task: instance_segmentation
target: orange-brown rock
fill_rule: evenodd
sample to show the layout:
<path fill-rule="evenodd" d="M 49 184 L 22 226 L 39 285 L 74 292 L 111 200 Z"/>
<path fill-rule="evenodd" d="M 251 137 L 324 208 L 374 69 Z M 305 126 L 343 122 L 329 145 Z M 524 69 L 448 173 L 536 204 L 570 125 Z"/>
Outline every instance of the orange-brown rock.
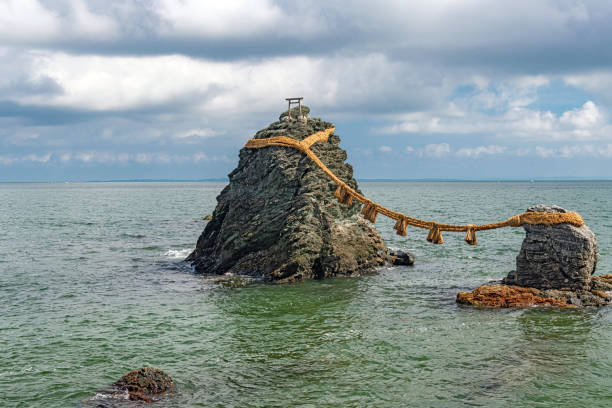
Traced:
<path fill-rule="evenodd" d="M 471 292 L 458 292 L 457 299 L 457 303 L 467 304 L 475 306 L 481 306 L 501 308 L 518 307 L 541 307 L 545 306 L 562 307 L 576 307 L 576 306 L 568 304 L 565 298 L 559 298 L 545 297 L 539 289 L 496 284 L 498 285 L 484 285 Z"/>

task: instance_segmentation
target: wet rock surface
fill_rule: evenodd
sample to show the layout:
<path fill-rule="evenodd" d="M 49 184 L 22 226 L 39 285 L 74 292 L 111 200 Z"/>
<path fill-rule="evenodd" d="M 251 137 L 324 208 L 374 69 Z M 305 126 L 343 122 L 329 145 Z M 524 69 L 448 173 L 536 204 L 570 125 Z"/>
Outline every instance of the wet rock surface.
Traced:
<path fill-rule="evenodd" d="M 273 146 L 260 149 L 241 148 L 238 167 L 229 174 L 230 183 L 217 198 L 218 204 L 210 220 L 198 240 L 195 251 L 187 258 L 197 272 L 211 274 L 247 275 L 275 282 L 288 282 L 314 278 L 318 279 L 341 275 L 353 275 L 370 272 L 385 261 L 379 253 L 386 248 L 383 241 L 371 224 L 359 216 L 360 204 L 356 202 L 349 206 L 339 204 L 333 194 L 336 187 L 312 161 L 295 149 Z M 344 163 L 347 153 L 339 147 L 340 138 L 333 133 L 327 142 L 316 142 L 311 149 L 334 173 L 352 187 L 358 189 L 351 165 Z M 255 138 L 286 136 L 300 141 L 313 133 L 334 126 L 316 117 L 303 121 L 279 121 L 256 133 Z"/>
<path fill-rule="evenodd" d="M 599 257 L 596 238 L 592 231 L 586 226 L 578 227 L 565 223 L 553 225 L 523 225 L 526 235 L 516 262 L 516 270 L 511 272 L 498 284 L 483 285 L 471 292 L 459 292 L 456 302 L 478 306 L 503 307 L 551 306 L 562 307 L 603 306 L 612 302 L 612 275 L 593 276 Z M 567 212 L 562 207 L 538 205 L 527 209 L 527 211 L 554 212 Z"/>
<path fill-rule="evenodd" d="M 93 396 L 84 401 L 84 406 L 109 407 L 135 406 L 129 402 L 145 402 L 145 403 L 158 401 L 176 390 L 175 386 L 171 378 L 161 370 L 154 368 L 145 367 L 138 370 L 133 370 L 122 377 L 116 382 L 109 387 L 98 392 Z"/>

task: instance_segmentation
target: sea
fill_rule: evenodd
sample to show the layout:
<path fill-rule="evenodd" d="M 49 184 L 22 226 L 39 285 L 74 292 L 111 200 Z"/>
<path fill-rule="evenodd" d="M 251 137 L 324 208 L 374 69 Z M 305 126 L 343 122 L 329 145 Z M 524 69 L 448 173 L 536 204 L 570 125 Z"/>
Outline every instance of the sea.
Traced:
<path fill-rule="evenodd" d="M 465 245 L 462 234 L 444 232 L 445 245 L 432 245 L 425 240 L 428 231 L 410 228 L 406 237 L 395 236 L 392 222 L 381 216 L 375 226 L 390 247 L 414 253 L 415 266 L 386 267 L 371 275 L 283 285 L 255 283 L 240 287 L 220 284 L 209 276 L 196 275 L 183 259 L 191 252 L 205 225 L 204 217 L 212 213 L 224 182 L 111 182 L 107 183 L 0 183 L 0 407 L 77 407 L 93 397 L 105 402 L 102 390 L 132 369 L 150 366 L 164 370 L 174 379 L 178 392 L 153 406 L 157 407 L 612 407 L 612 308 L 568 310 L 535 308 L 502 310 L 476 308 L 455 304 L 457 293 L 503 277 L 513 269 L 525 233 L 520 227 L 478 232 L 478 246 Z M 526 182 L 360 182 L 360 188 L 370 199 L 411 216 L 451 223 L 487 223 L 503 220 L 536 204 L 554 204 L 579 212 L 598 238 L 600 258 L 596 274 L 612 273 L 612 181 Z"/>

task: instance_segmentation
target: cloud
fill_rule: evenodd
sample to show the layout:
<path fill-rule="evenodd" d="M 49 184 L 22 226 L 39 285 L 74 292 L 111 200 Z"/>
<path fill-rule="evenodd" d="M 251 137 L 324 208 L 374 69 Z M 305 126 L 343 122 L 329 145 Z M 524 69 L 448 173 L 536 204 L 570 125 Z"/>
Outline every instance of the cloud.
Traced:
<path fill-rule="evenodd" d="M 580 107 L 566 111 L 559 115 L 548 111 L 536 110 L 507 101 L 498 106 L 500 112 L 486 112 L 471 106 L 461 106 L 455 102 L 448 104 L 446 110 L 426 112 L 418 112 L 401 115 L 399 123 L 381 128 L 380 132 L 384 134 L 442 134 L 455 135 L 478 134 L 491 135 L 499 138 L 533 140 L 579 140 L 583 141 L 596 140 L 612 140 L 612 128 L 606 113 L 590 99 Z"/>
<path fill-rule="evenodd" d="M 200 143 L 204 139 L 205 139 L 219 135 L 220 133 L 211 129 L 196 128 L 185 131 L 182 131 L 174 134 L 172 137 L 180 143 L 191 144 Z"/>
<path fill-rule="evenodd" d="M 607 157 L 596 151 L 612 141 L 610 114 L 612 85 L 612 35 L 612 4 L 600 1 L 501 1 L 492 6 L 486 1 L 452 2 L 445 0 L 370 3 L 362 1 L 300 3 L 272 0 L 229 0 L 215 3 L 192 0 L 153 0 L 130 2 L 115 0 L 0 0 L 0 142 L 3 164 L 28 163 L 43 167 L 50 164 L 91 167 L 95 164 L 171 165 L 181 163 L 216 163 L 236 151 L 254 130 L 277 118 L 285 96 L 302 95 L 315 114 L 350 128 L 351 137 L 343 140 L 349 151 L 362 155 L 363 176 L 376 167 L 376 149 L 383 153 L 390 146 L 406 146 L 404 152 L 424 160 L 529 156 L 560 160 L 582 157 Z M 44 159 L 48 149 L 54 151 L 45 163 L 26 158 L 30 154 Z M 190 147 L 206 151 L 196 158 Z M 346 125 L 359 122 L 359 129 Z"/>
<path fill-rule="evenodd" d="M 457 150 L 456 155 L 459 157 L 471 157 L 475 158 L 480 157 L 486 155 L 496 155 L 504 153 L 506 151 L 506 147 L 502 146 L 494 145 L 489 145 L 487 146 L 480 146 L 473 148 L 464 147 Z"/>
<path fill-rule="evenodd" d="M 385 145 L 381 145 L 378 149 L 379 151 L 383 153 L 387 153 L 392 152 L 393 149 L 389 146 Z"/>
<path fill-rule="evenodd" d="M 47 6 L 36 0 L 2 0 L 0 4 L 0 38 L 5 44 L 16 43 L 35 44 L 44 46 L 64 41 L 75 41 L 79 42 L 88 41 L 94 43 L 111 40 L 118 36 L 119 28 L 116 22 L 110 17 L 92 12 L 83 0 L 71 0 L 64 3 L 66 11 L 64 15 L 57 9 Z"/>
<path fill-rule="evenodd" d="M 0 156 L 0 164 L 6 165 L 10 165 L 21 162 L 48 163 L 52 157 L 52 153 L 47 153 L 39 155 L 35 154 L 30 154 L 19 156 L 14 156 L 4 155 Z"/>
<path fill-rule="evenodd" d="M 572 159 L 577 157 L 598 158 L 612 158 L 612 144 L 592 145 L 594 144 L 584 144 L 582 145 L 568 145 L 555 148 L 536 146 L 535 150 L 537 155 L 543 158 L 555 158 Z"/>
<path fill-rule="evenodd" d="M 434 158 L 443 158 L 447 156 L 451 153 L 451 149 L 449 144 L 445 143 L 438 144 L 428 144 L 418 153 L 422 156 Z"/>
<path fill-rule="evenodd" d="M 189 154 L 171 154 L 163 152 L 140 152 L 134 153 L 103 151 L 83 151 L 79 152 L 50 152 L 40 155 L 34 154 L 20 155 L 4 155 L 0 156 L 0 164 L 7 166 L 20 163 L 35 163 L 44 164 L 53 162 L 64 164 L 73 163 L 100 164 L 104 165 L 136 163 L 137 164 L 176 164 L 210 162 L 228 162 L 232 161 L 228 157 L 213 155 L 212 157 L 202 152 L 197 152 Z"/>

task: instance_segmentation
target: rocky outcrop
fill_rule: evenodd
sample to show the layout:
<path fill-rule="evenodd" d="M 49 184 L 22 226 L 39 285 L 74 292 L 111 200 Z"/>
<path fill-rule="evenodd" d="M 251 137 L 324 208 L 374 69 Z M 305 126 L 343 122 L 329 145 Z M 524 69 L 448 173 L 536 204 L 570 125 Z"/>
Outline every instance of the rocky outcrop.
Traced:
<path fill-rule="evenodd" d="M 526 234 L 519 254 L 516 260 L 516 271 L 511 272 L 503 281 L 504 284 L 543 289 L 578 290 L 589 290 L 592 276 L 596 268 L 598 257 L 597 241 L 594 234 L 587 226 L 577 227 L 567 223 L 552 225 L 537 225 L 523 224 Z M 557 206 L 546 206 L 541 205 L 528 208 L 526 212 L 568 212 L 564 209 Z"/>
<path fill-rule="evenodd" d="M 546 306 L 566 307 L 599 306 L 609 304 L 612 300 L 612 275 L 593 277 L 598 259 L 598 251 L 596 237 L 586 225 L 579 227 L 566 223 L 551 225 L 537 225 L 523 224 L 526 235 L 516 262 L 516 270 L 511 272 L 498 284 L 484 285 L 471 292 L 459 292 L 456 302 L 478 306 L 505 307 Z M 528 212 L 567 212 L 562 207 L 538 205 L 527 209 Z"/>
<path fill-rule="evenodd" d="M 84 401 L 85 406 L 108 407 L 116 407 L 118 402 L 125 401 L 154 402 L 165 397 L 176 390 L 173 380 L 162 370 L 146 367 L 138 370 L 133 370 L 122 377 L 116 382 L 109 387 L 100 391 L 93 396 Z"/>
<path fill-rule="evenodd" d="M 353 275 L 372 271 L 384 261 L 384 242 L 373 227 L 359 215 L 360 203 L 354 202 L 352 206 L 339 205 L 334 196 L 335 186 L 310 159 L 295 149 L 273 146 L 259 149 L 242 148 L 237 168 L 229 174 L 230 181 L 217 198 L 218 204 L 210 220 L 198 240 L 195 251 L 188 257 L 197 273 L 256 276 L 268 281 L 286 282 L 312 278 L 320 279 L 338 275 Z M 354 188 L 358 188 L 351 165 L 344 163 L 346 152 L 339 147 L 340 139 L 337 135 L 331 135 L 328 141 L 315 143 L 311 149 L 335 174 Z M 256 133 L 255 138 L 264 138 L 283 135 L 298 140 L 334 125 L 315 118 L 309 118 L 305 121 L 281 120 Z"/>

